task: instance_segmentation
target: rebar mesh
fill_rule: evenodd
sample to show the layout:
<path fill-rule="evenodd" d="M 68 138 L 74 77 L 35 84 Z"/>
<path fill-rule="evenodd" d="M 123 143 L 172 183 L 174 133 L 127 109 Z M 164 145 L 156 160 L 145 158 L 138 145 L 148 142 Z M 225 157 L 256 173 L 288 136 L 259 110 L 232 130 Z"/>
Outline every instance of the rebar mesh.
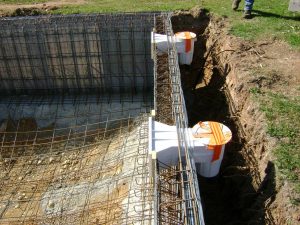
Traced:
<path fill-rule="evenodd" d="M 150 36 L 155 14 L 119 14 L 115 15 L 80 15 L 0 19 L 0 88 L 2 94 L 0 100 L 0 169 L 0 224 L 9 224 L 149 224 L 153 223 L 153 188 L 149 174 L 148 139 L 148 114 L 153 107 L 153 68 L 150 54 L 151 50 Z"/>
<path fill-rule="evenodd" d="M 144 101 L 142 96 L 133 99 L 108 98 L 95 96 L 57 97 L 25 98 L 15 97 L 3 98 L 0 104 L 2 120 L 0 136 L 1 142 L 1 173 L 0 182 L 1 187 L 0 202 L 1 224 L 127 224 L 132 223 L 149 224 L 153 216 L 151 205 L 153 201 L 148 168 L 148 123 L 147 114 L 152 106 L 151 101 Z"/>
<path fill-rule="evenodd" d="M 158 208 L 160 224 L 204 224 L 204 221 L 195 167 L 191 153 L 192 145 L 188 133 L 188 121 L 184 97 L 181 86 L 180 70 L 178 64 L 177 53 L 171 21 L 171 14 L 167 14 L 156 18 L 156 31 L 169 36 L 168 41 L 168 53 L 162 53 L 155 49 L 154 59 L 155 89 L 155 108 L 161 107 L 159 103 L 161 100 L 161 87 L 170 90 L 170 97 L 165 99 L 164 105 L 163 116 L 160 120 L 171 125 L 176 125 L 177 130 L 179 162 L 176 167 L 170 167 L 159 162 L 158 164 L 159 170 L 159 182 L 158 191 L 159 195 L 158 200 L 159 204 Z M 171 108 L 172 116 L 168 112 Z M 164 79 L 157 79 L 162 76 Z M 156 110 L 161 111 L 161 108 Z"/>
<path fill-rule="evenodd" d="M 74 127 L 64 128 L 64 133 L 60 129 L 50 128 L 40 131 L 28 129 L 34 124 L 32 119 L 23 119 L 18 121 L 17 131 L 1 132 L 1 190 L 0 198 L 1 206 L 1 224 L 117 224 L 130 223 L 149 224 L 152 218 L 151 204 L 153 200 L 149 178 L 148 162 L 147 136 L 148 132 L 147 115 L 139 117 L 108 121 L 101 125 L 97 124 L 87 124 Z"/>
<path fill-rule="evenodd" d="M 130 91 L 134 93 L 146 90 L 151 90 L 153 86 L 153 68 L 150 53 L 151 43 L 149 34 L 153 26 L 153 19 L 155 14 L 143 14 L 101 15 L 84 15 L 57 16 L 20 19 L 0 19 L 0 89 L 2 93 L 9 94 L 18 93 L 22 94 L 45 93 L 89 93 L 93 91 L 99 93 L 126 93 Z"/>
<path fill-rule="evenodd" d="M 150 33 L 153 27 L 164 34 L 173 36 L 170 14 L 145 13 L 140 14 L 92 15 L 52 16 L 6 19 L 0 19 L 0 45 L 0 88 L 2 95 L 0 99 L 0 157 L 1 174 L 0 179 L 0 224 L 203 224 L 203 218 L 194 165 L 189 152 L 191 147 L 187 134 L 187 119 L 175 46 L 169 42 L 169 52 L 163 56 L 154 55 L 154 67 L 151 58 Z M 148 114 L 153 105 L 153 85 L 155 108 L 163 122 L 176 125 L 178 133 L 178 141 L 180 162 L 176 167 L 170 167 L 158 162 L 158 170 L 155 162 L 151 165 L 148 149 Z M 164 79 L 157 79 L 159 74 L 159 62 L 165 64 Z M 158 97 L 163 95 L 165 100 L 158 104 Z"/>

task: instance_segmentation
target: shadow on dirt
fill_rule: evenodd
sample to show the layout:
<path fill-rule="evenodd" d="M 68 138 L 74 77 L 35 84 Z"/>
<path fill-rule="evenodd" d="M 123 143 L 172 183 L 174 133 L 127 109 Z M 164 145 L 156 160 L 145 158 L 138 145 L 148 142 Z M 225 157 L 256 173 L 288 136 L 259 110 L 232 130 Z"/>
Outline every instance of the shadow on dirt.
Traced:
<path fill-rule="evenodd" d="M 272 220 L 267 219 L 266 213 L 267 207 L 267 201 L 271 203 L 276 193 L 275 176 L 275 171 L 273 163 L 269 162 L 265 172 L 266 173 L 265 180 L 259 182 L 260 186 L 255 186 L 254 178 L 245 154 L 247 146 L 245 139 L 239 136 L 239 128 L 237 125 L 235 115 L 231 115 L 228 100 L 226 96 L 225 81 L 226 76 L 231 68 L 226 68 L 221 75 L 216 62 L 212 56 L 208 65 L 203 62 L 207 59 L 206 54 L 207 50 L 206 45 L 206 40 L 203 34 L 209 23 L 209 18 L 202 10 L 196 15 L 187 14 L 186 12 L 178 13 L 172 18 L 174 33 L 180 31 L 191 31 L 197 34 L 198 41 L 195 44 L 195 50 L 193 62 L 191 66 L 180 66 L 182 79 L 182 84 L 185 97 L 189 120 L 189 127 L 200 121 L 217 121 L 225 124 L 232 130 L 233 136 L 233 140 L 227 144 L 220 174 L 216 177 L 211 179 L 206 179 L 199 176 L 199 183 L 206 225 L 228 225 L 249 224 L 253 225 L 268 224 L 273 224 Z M 197 80 L 201 83 L 200 87 L 194 89 Z"/>

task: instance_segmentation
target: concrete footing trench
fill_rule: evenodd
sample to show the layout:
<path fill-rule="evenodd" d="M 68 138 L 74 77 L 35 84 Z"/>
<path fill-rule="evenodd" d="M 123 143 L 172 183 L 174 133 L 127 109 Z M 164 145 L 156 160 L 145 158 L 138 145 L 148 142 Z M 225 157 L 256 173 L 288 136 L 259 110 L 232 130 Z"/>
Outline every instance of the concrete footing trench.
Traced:
<path fill-rule="evenodd" d="M 230 45 L 230 37 L 226 37 L 226 34 L 222 33 L 222 22 L 206 15 L 204 11 L 181 12 L 173 16 L 172 20 L 174 32 L 186 29 L 197 34 L 198 40 L 195 45 L 195 51 L 192 66 L 181 66 L 181 77 L 189 119 L 189 125 L 193 126 L 198 121 L 218 121 L 228 126 L 233 131 L 233 139 L 226 147 L 225 153 L 219 176 L 209 179 L 198 176 L 205 220 L 206 224 L 277 224 L 269 207 L 276 197 L 275 170 L 273 163 L 262 160 L 262 151 L 266 148 L 265 143 L 264 130 L 257 120 L 256 114 L 248 115 L 248 111 L 255 110 L 256 104 L 251 102 L 250 93 L 240 79 L 239 71 L 235 71 L 236 61 L 232 61 L 230 54 L 234 50 Z M 253 145 L 249 142 L 255 139 L 257 144 Z"/>
<path fill-rule="evenodd" d="M 276 171 L 268 152 L 270 148 L 261 112 L 251 97 L 241 70 L 237 64 L 237 50 L 233 47 L 234 41 L 223 29 L 224 24 L 201 9 L 195 8 L 190 11 L 182 11 L 169 14 L 152 13 L 107 15 L 35 17 L 7 19 L 0 19 L 0 26 L 4 28 L 0 33 L 0 86 L 1 90 L 0 107 L 1 168 L 0 185 L 0 224 L 200 224 L 204 221 L 206 225 L 271 224 L 285 224 L 284 203 L 277 200 Z M 189 128 L 201 121 L 217 121 L 229 127 L 233 135 L 231 142 L 227 144 L 220 172 L 215 178 L 205 178 L 196 174 L 188 156 L 176 166 L 171 167 L 155 162 L 155 157 L 148 152 L 149 131 L 148 120 L 152 109 L 156 110 L 154 118 L 158 121 L 170 125 L 187 123 Z M 196 33 L 196 37 L 193 62 L 190 66 L 173 64 L 173 52 L 155 56 L 151 44 L 151 32 L 155 29 L 159 33 L 189 31 Z M 185 102 L 179 101 L 183 112 L 182 117 L 177 118 L 176 94 L 174 88 L 177 83 Z M 171 75 L 177 67 L 180 78 Z M 179 148 L 185 145 L 184 139 Z"/>

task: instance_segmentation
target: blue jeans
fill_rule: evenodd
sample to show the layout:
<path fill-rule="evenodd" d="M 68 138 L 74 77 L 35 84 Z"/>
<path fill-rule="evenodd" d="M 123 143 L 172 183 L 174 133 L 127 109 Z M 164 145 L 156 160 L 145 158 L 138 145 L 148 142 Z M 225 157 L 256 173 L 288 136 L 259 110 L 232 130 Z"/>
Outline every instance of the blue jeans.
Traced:
<path fill-rule="evenodd" d="M 244 10 L 250 10 L 251 12 L 254 2 L 254 0 L 245 0 L 245 5 Z"/>

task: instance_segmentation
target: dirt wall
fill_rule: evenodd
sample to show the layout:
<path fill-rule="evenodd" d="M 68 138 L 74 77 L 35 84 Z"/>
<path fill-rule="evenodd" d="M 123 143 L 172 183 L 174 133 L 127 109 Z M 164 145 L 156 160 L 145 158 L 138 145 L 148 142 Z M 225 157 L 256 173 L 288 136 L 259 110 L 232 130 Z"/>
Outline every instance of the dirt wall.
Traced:
<path fill-rule="evenodd" d="M 193 61 L 191 66 L 180 66 L 182 81 L 189 119 L 189 126 L 193 125 L 200 120 L 213 120 L 225 123 L 233 132 L 233 141 L 227 145 L 220 175 L 214 179 L 210 180 L 199 177 L 201 194 L 202 198 L 206 224 L 297 224 L 299 217 L 299 209 L 290 203 L 291 189 L 287 182 L 282 183 L 278 176 L 272 151 L 277 144 L 276 140 L 267 135 L 267 123 L 258 101 L 250 91 L 256 87 L 282 91 L 282 82 L 288 83 L 289 77 L 285 75 L 289 69 L 288 64 L 284 65 L 274 57 L 279 46 L 282 51 L 287 47 L 275 40 L 263 40 L 257 43 L 246 41 L 230 35 L 226 19 L 216 18 L 199 8 L 195 8 L 190 11 L 184 11 L 176 12 L 172 19 L 174 33 L 180 31 L 191 31 L 197 34 L 197 39 Z M 273 72 L 273 68 L 283 75 L 278 79 L 278 75 L 267 77 L 255 73 L 258 67 L 265 67 L 266 72 Z"/>
<path fill-rule="evenodd" d="M 249 206 L 255 209 L 259 205 L 264 204 L 265 218 L 260 224 L 297 224 L 299 221 L 299 210 L 289 202 L 291 191 L 288 184 L 282 184 L 278 177 L 278 172 L 274 165 L 275 159 L 272 152 L 276 144 L 276 140 L 267 135 L 267 123 L 257 100 L 251 93 L 251 89 L 257 87 L 259 80 L 254 80 L 253 75 L 253 65 L 261 63 L 261 53 L 264 52 L 263 45 L 268 45 L 268 43 L 253 43 L 245 41 L 227 34 L 226 23 L 220 19 L 212 18 L 206 30 L 205 35 L 207 39 L 206 45 L 207 49 L 211 50 L 211 54 L 205 64 L 218 70 L 221 76 L 220 80 L 225 78 L 224 89 L 230 108 L 230 113 L 238 127 L 239 135 L 245 144 L 241 152 L 246 162 L 253 179 L 252 182 L 256 192 L 256 196 L 251 198 L 252 204 Z"/>

